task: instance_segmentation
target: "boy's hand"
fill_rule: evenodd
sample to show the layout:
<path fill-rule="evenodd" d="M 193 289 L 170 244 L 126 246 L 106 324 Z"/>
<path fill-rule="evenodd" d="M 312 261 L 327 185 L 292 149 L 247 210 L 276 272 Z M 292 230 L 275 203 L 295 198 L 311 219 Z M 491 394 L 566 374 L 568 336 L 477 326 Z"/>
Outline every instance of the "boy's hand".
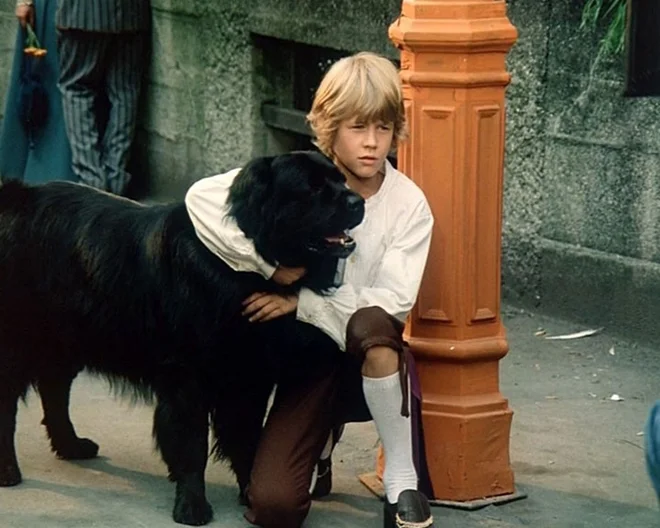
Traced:
<path fill-rule="evenodd" d="M 24 28 L 28 22 L 32 26 L 34 26 L 34 9 L 32 5 L 27 3 L 20 3 L 16 5 L 15 14 L 21 26 Z"/>
<path fill-rule="evenodd" d="M 249 317 L 249 322 L 265 322 L 293 312 L 296 310 L 298 302 L 298 296 L 294 294 L 290 295 L 281 295 L 277 294 L 260 292 L 253 294 L 242 302 L 244 307 L 242 315 Z"/>
<path fill-rule="evenodd" d="M 301 267 L 293 268 L 278 266 L 275 271 L 271 278 L 275 282 L 280 285 L 288 286 L 294 283 L 304 276 L 306 272 L 306 269 Z"/>

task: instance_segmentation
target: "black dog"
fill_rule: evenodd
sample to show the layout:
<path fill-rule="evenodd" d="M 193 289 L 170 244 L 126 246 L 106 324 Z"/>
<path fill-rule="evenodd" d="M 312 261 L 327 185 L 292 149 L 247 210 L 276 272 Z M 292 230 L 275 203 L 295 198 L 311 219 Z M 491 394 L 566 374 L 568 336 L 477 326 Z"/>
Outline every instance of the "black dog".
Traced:
<path fill-rule="evenodd" d="M 210 418 L 215 436 L 214 453 L 229 460 L 242 492 L 247 484 L 274 376 L 262 353 L 267 344 L 258 341 L 240 313 L 243 298 L 270 285 L 255 274 L 234 272 L 198 240 L 184 204 L 145 206 L 76 184 L 52 183 L 34 188 L 11 182 L 0 188 L 0 486 L 12 486 L 22 481 L 14 447 L 17 401 L 32 385 L 40 394 L 44 410 L 44 421 L 54 453 L 65 459 L 89 458 L 97 455 L 98 446 L 90 440 L 78 437 L 69 418 L 68 405 L 71 382 L 82 368 L 102 375 L 137 394 L 155 398 L 154 437 L 177 489 L 173 517 L 179 523 L 202 526 L 212 518 L 212 510 L 205 497 L 204 471 L 208 454 L 208 426 Z M 317 153 L 298 152 L 273 158 L 260 158 L 247 165 L 236 178 L 230 192 L 231 213 L 259 251 L 269 262 L 309 268 L 302 284 L 323 292 L 333 285 L 336 259 L 350 254 L 353 242 L 341 234 L 361 222 L 364 212 L 363 199 L 345 187 L 345 179 L 328 159 Z"/>

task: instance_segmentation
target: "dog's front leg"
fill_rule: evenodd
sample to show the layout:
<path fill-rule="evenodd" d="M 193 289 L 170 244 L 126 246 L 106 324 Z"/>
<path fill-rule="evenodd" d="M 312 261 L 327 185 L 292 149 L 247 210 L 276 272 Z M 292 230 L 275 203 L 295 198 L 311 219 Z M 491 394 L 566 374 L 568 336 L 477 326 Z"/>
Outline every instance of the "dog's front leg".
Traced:
<path fill-rule="evenodd" d="M 223 397 L 216 404 L 216 408 L 213 414 L 213 426 L 216 444 L 214 450 L 217 457 L 228 459 L 235 474 L 239 488 L 239 502 L 244 505 L 248 505 L 247 490 L 255 457 L 265 418 L 267 412 L 268 400 L 274 386 L 274 381 L 267 376 L 258 377 L 255 373 L 250 380 L 246 380 L 238 387 L 229 392 L 242 395 L 232 401 L 223 393 Z"/>
<path fill-rule="evenodd" d="M 195 526 L 204 525 L 211 521 L 213 514 L 212 508 L 206 499 L 204 474 L 208 456 L 208 411 L 199 399 L 194 397 L 194 391 L 183 391 L 178 394 L 164 396 L 160 393 L 154 419 L 154 435 L 163 458 L 168 467 L 170 479 L 176 483 L 176 492 L 173 516 L 174 522 Z"/>
<path fill-rule="evenodd" d="M 0 486 L 15 486 L 21 482 L 22 478 L 17 459 L 14 441 L 15 432 L 18 395 L 7 390 L 4 391 L 0 389 Z"/>

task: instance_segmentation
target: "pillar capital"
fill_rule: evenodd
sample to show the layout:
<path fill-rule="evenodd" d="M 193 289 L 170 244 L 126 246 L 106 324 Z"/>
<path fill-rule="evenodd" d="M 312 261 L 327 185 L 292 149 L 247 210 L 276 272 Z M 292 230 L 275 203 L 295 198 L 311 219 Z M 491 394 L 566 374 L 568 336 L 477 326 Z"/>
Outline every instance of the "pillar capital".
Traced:
<path fill-rule="evenodd" d="M 510 81 L 510 75 L 505 68 L 506 54 L 517 39 L 517 31 L 506 16 L 506 6 L 503 1 L 493 0 L 479 2 L 454 0 L 404 0 L 401 14 L 389 29 L 389 37 L 401 51 L 401 66 L 403 83 L 412 86 L 506 86 Z"/>
<path fill-rule="evenodd" d="M 500 0 L 487 0 L 479 2 L 464 0 L 404 0 L 401 14 L 389 29 L 389 37 L 400 49 L 419 52 L 438 50 L 471 52 L 486 51 L 491 52 L 496 51 L 507 52 L 517 39 L 517 31 L 506 16 L 506 3 Z"/>

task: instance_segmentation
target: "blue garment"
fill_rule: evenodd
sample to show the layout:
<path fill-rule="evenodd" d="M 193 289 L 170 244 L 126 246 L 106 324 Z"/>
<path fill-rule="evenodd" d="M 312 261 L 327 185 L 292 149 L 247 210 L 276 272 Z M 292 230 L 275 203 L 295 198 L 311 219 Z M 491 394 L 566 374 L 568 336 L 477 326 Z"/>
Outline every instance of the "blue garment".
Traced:
<path fill-rule="evenodd" d="M 658 400 L 651 409 L 646 427 L 645 436 L 645 452 L 648 472 L 657 495 L 660 500 L 660 400 Z"/>
<path fill-rule="evenodd" d="M 47 55 L 38 59 L 25 57 L 23 51 L 26 35 L 26 31 L 19 27 L 4 117 L 0 134 L 0 174 L 1 178 L 17 179 L 33 184 L 56 180 L 78 181 L 71 168 L 71 152 L 65 129 L 60 92 L 57 86 L 59 71 L 57 52 L 57 38 L 55 19 L 57 0 L 35 0 L 35 32 L 42 47 L 47 49 Z M 48 101 L 48 116 L 45 123 L 35 134 L 32 142 L 20 119 L 20 107 L 19 100 L 21 91 L 20 78 L 25 59 L 34 62 L 34 71 L 40 78 L 46 90 Z"/>

